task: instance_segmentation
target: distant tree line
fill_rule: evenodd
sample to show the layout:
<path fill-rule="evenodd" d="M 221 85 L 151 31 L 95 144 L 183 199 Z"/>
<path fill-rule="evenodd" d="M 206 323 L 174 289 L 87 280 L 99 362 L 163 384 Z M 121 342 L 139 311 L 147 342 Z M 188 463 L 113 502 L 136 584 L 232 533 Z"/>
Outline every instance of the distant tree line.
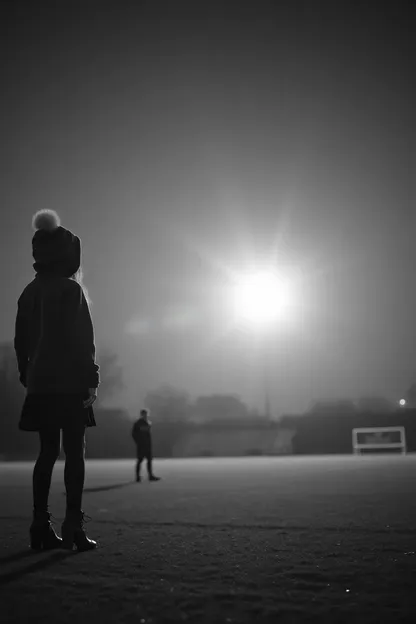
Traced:
<path fill-rule="evenodd" d="M 198 428 L 214 428 L 263 427 L 268 425 L 268 421 L 255 411 L 250 411 L 239 397 L 232 395 L 215 395 L 199 397 L 193 402 L 187 393 L 169 386 L 162 386 L 146 394 L 145 404 L 151 411 L 155 432 L 153 443 L 155 456 L 170 457 L 177 442 L 182 435 Z M 91 458 L 129 457 L 134 455 L 134 446 L 131 438 L 132 418 L 126 411 L 120 408 L 104 408 L 103 403 L 123 386 L 122 373 L 115 354 L 105 350 L 99 355 L 100 376 L 99 401 L 93 406 L 98 427 L 87 430 L 87 456 Z M 18 423 L 25 392 L 19 381 L 14 350 L 11 342 L 0 343 L 0 459 L 17 459 L 34 458 L 38 450 L 38 442 L 36 434 L 19 432 Z"/>
<path fill-rule="evenodd" d="M 268 430 L 275 435 L 281 428 L 296 431 L 291 444 L 293 452 L 299 454 L 351 453 L 352 429 L 356 427 L 395 426 L 405 426 L 408 449 L 416 451 L 416 403 L 414 409 L 412 401 L 416 399 L 416 385 L 412 385 L 404 396 L 411 407 L 398 409 L 386 399 L 378 397 L 363 398 L 356 404 L 350 401 L 324 402 L 315 403 L 303 414 L 282 416 L 279 420 L 272 420 L 254 410 L 250 410 L 238 396 L 225 394 L 201 396 L 192 401 L 187 392 L 168 386 L 162 386 L 149 392 L 145 399 L 145 406 L 150 408 L 154 434 L 153 439 L 155 457 L 171 457 L 181 437 L 193 432 L 212 434 L 224 432 L 231 436 L 233 431 Z M 99 400 L 94 407 L 98 427 L 87 430 L 87 456 L 91 458 L 131 457 L 135 454 L 131 437 L 132 417 L 122 408 L 106 408 L 101 404 L 123 386 L 122 371 L 118 364 L 116 355 L 108 351 L 102 351 L 99 359 L 101 378 Z M 22 459 L 35 457 L 38 449 L 37 435 L 24 433 L 18 431 L 18 422 L 25 391 L 19 382 L 13 345 L 6 341 L 0 345 L 0 459 Z"/>

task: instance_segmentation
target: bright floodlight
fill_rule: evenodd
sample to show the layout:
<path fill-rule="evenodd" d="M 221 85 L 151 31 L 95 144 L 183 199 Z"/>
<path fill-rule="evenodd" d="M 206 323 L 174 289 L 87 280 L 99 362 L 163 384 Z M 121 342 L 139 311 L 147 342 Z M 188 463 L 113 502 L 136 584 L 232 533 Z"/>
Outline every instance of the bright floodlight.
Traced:
<path fill-rule="evenodd" d="M 401 399 L 399 402 L 401 406 L 405 406 L 406 405 L 406 401 L 405 399 Z"/>
<path fill-rule="evenodd" d="M 237 316 L 244 320 L 255 324 L 262 325 L 271 322 L 275 320 L 287 318 L 292 300 L 292 293 L 288 281 L 271 272 L 260 272 L 240 277 L 236 282 L 234 303 Z"/>

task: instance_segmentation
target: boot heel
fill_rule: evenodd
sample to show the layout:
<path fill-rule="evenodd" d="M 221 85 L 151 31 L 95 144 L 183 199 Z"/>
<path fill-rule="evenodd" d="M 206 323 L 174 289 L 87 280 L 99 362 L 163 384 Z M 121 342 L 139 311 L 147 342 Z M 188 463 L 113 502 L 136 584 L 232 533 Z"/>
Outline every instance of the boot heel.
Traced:
<path fill-rule="evenodd" d="M 66 526 L 63 524 L 61 528 L 62 542 L 61 547 L 64 549 L 69 550 L 73 550 L 74 542 L 74 530 L 70 527 Z"/>
<path fill-rule="evenodd" d="M 97 542 L 89 538 L 84 531 L 83 526 L 85 519 L 85 513 L 81 511 L 79 512 L 69 512 L 65 520 L 62 525 L 61 529 L 62 539 L 63 537 L 62 547 L 72 551 L 74 544 L 78 552 L 84 552 L 97 548 Z"/>
<path fill-rule="evenodd" d="M 95 549 L 97 548 L 97 542 L 87 537 L 87 536 L 83 530 L 77 530 L 74 535 L 74 542 L 78 552 L 83 552 Z"/>
<path fill-rule="evenodd" d="M 53 526 L 50 520 L 51 516 L 48 512 L 37 514 L 35 514 L 33 522 L 30 528 L 30 548 L 34 550 L 51 550 L 60 547 L 62 541 L 56 534 L 53 528 Z"/>
<path fill-rule="evenodd" d="M 30 548 L 33 550 L 42 550 L 42 539 L 41 534 L 39 531 L 31 529 L 30 532 Z"/>

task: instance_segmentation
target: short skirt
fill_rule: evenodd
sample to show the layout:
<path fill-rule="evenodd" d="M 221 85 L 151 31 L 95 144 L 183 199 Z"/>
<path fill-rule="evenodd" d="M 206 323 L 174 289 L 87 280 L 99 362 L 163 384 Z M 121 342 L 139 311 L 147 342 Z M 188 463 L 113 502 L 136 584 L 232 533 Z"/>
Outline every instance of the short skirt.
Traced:
<path fill-rule="evenodd" d="M 86 428 L 96 426 L 96 422 L 92 406 L 84 409 L 83 402 L 87 397 L 87 395 L 75 394 L 28 394 L 25 399 L 22 409 L 18 426 L 21 431 L 39 431 L 44 428 L 57 427 L 61 429 L 69 427 L 82 421 Z"/>

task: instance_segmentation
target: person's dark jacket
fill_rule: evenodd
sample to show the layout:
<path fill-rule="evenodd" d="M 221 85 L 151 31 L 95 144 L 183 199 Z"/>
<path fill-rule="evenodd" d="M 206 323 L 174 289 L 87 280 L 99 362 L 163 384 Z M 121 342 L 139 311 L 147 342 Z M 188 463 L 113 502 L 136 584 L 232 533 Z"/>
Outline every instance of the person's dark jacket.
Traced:
<path fill-rule="evenodd" d="M 147 450 L 151 450 L 151 423 L 143 418 L 139 418 L 134 424 L 132 431 L 132 436 L 137 445 L 140 449 Z"/>
<path fill-rule="evenodd" d="M 74 279 L 54 276 L 37 275 L 33 281 L 25 288 L 18 301 L 14 343 L 21 383 L 27 388 L 28 394 L 69 393 L 84 393 L 90 388 L 97 388 L 99 384 L 99 368 L 95 361 L 94 331 L 88 304 L 81 286 Z"/>

